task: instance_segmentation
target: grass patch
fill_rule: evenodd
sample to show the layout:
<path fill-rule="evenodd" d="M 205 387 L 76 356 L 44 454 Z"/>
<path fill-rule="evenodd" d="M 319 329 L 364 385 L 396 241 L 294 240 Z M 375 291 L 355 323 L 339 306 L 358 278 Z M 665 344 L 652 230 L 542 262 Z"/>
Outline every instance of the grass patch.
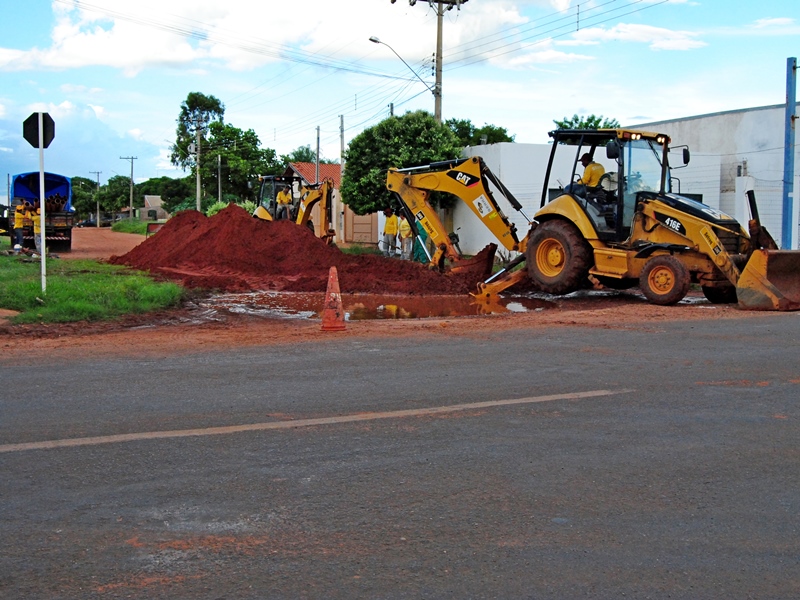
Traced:
<path fill-rule="evenodd" d="M 352 244 L 346 247 L 338 247 L 343 253 L 353 255 L 362 255 L 367 254 L 382 255 L 382 251 L 373 245 Z"/>
<path fill-rule="evenodd" d="M 114 223 L 112 226 L 112 231 L 118 232 L 139 234 L 142 235 L 146 235 L 147 226 L 147 222 L 131 219 L 124 219 Z"/>
<path fill-rule="evenodd" d="M 185 289 L 175 283 L 156 282 L 144 273 L 117 266 L 88 260 L 70 261 L 52 259 L 47 261 L 46 294 L 41 293 L 41 264 L 37 261 L 28 261 L 18 256 L 1 255 L 0 260 L 0 307 L 20 312 L 11 321 L 15 323 L 54 323 L 110 320 L 128 314 L 134 314 L 178 306 L 185 293 Z"/>

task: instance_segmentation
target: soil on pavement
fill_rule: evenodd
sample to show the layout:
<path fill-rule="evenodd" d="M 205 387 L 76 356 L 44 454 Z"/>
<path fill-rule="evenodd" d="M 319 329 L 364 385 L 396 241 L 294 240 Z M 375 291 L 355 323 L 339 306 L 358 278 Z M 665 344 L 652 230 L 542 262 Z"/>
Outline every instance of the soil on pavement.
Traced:
<path fill-rule="evenodd" d="M 657 330 L 662 321 L 757 318 L 776 314 L 740 310 L 733 305 L 711 305 L 695 295 L 692 301 L 667 308 L 651 305 L 635 290 L 602 295 L 578 294 L 555 300 L 555 307 L 538 311 L 449 318 L 348 321 L 344 331 L 322 331 L 319 319 L 270 318 L 219 311 L 211 317 L 195 300 L 207 292 L 197 291 L 180 308 L 124 318 L 113 322 L 10 326 L 0 321 L 4 363 L 42 355 L 53 359 L 87 355 L 161 355 L 200 352 L 213 349 L 318 340 L 326 341 L 355 337 L 418 336 L 432 340 L 452 336 L 478 337 L 511 329 L 541 330 L 551 327 L 573 326 Z M 275 240 L 248 241 L 239 228 L 230 228 L 227 235 L 237 237 L 226 251 L 223 238 L 215 237 L 205 218 L 194 212 L 173 223 L 176 235 L 186 237 L 185 226 L 198 231 L 191 245 L 179 247 L 169 236 L 169 227 L 146 239 L 139 235 L 114 232 L 106 228 L 74 229 L 73 252 L 60 254 L 60 260 L 91 259 L 131 265 L 187 284 L 231 290 L 262 289 L 324 291 L 330 265 L 340 269 L 339 279 L 342 292 L 425 293 L 465 293 L 475 283 L 430 272 L 418 264 L 375 256 L 348 256 L 306 234 L 310 232 L 291 223 L 265 223 L 248 217 L 245 221 L 227 214 L 228 221 L 239 219 L 241 227 L 268 225 L 277 238 L 292 237 L 291 256 L 278 257 Z M 264 261 L 258 258 L 264 251 L 271 252 Z M 154 255 L 160 258 L 148 264 Z"/>

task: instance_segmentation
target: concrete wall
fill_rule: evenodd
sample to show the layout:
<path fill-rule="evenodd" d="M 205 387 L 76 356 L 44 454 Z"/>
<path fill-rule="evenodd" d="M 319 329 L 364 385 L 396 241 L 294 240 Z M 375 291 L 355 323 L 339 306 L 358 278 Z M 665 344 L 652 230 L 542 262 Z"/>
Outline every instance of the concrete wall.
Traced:
<path fill-rule="evenodd" d="M 692 162 L 710 160 L 710 165 L 716 160 L 719 166 L 719 208 L 745 224 L 750 217 L 746 199 L 743 195 L 749 189 L 755 190 L 761 220 L 780 245 L 782 225 L 785 105 L 775 105 L 637 125 L 634 127 L 666 133 L 671 136 L 673 145 L 688 144 L 692 153 Z M 800 200 L 796 179 L 793 192 L 795 217 L 792 222 L 798 225 L 797 211 Z M 800 148 L 795 147 L 795 175 L 800 167 Z M 710 186 L 714 174 L 710 169 L 706 174 Z M 794 236 L 792 247 L 798 248 L 798 238 Z"/>
<path fill-rule="evenodd" d="M 523 206 L 525 215 L 531 220 L 540 208 L 545 175 L 552 144 L 543 144 L 500 143 L 483 146 L 469 147 L 464 150 L 464 157 L 481 156 L 490 169 L 506 186 Z M 673 179 L 680 179 L 680 191 L 702 194 L 704 204 L 720 209 L 720 197 L 719 156 L 693 156 L 688 167 L 673 170 Z M 460 237 L 460 247 L 465 254 L 475 254 L 488 244 L 497 241 L 463 202 L 454 207 L 453 224 Z M 548 186 L 549 190 L 555 191 L 560 187 L 559 181 L 565 185 L 569 183 L 578 152 L 577 148 L 564 147 L 557 153 Z M 520 238 L 527 234 L 529 227 L 528 220 L 504 201 L 500 195 L 495 192 L 495 198 L 508 218 L 515 224 Z M 616 171 L 616 162 L 606 159 L 604 149 L 597 149 L 595 159 L 608 171 Z M 579 163 L 577 173 L 582 175 L 583 169 Z"/>

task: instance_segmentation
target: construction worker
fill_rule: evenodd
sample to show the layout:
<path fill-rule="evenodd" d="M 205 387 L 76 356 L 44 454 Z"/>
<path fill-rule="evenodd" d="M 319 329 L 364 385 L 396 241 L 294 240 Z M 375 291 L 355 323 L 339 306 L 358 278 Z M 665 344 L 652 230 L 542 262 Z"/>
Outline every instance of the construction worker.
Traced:
<path fill-rule="evenodd" d="M 569 184 L 564 189 L 565 193 L 582 196 L 586 196 L 586 189 L 600 186 L 600 179 L 605 172 L 603 166 L 595 162 L 590 154 L 586 153 L 581 156 L 580 161 L 584 168 L 583 176 L 579 177 L 578 182 Z"/>
<path fill-rule="evenodd" d="M 276 221 L 282 218 L 291 219 L 290 211 L 293 198 L 290 186 L 286 186 L 278 192 L 276 199 L 277 204 Z"/>
<path fill-rule="evenodd" d="M 19 201 L 15 208 L 14 219 L 14 227 L 15 249 L 16 251 L 18 245 L 20 251 L 23 245 L 24 223 L 25 219 L 29 218 L 28 213 L 31 205 L 26 201 L 26 202 Z"/>
<path fill-rule="evenodd" d="M 41 221 L 40 204 L 37 200 L 28 214 L 28 216 L 31 220 L 33 224 L 33 229 L 36 252 L 40 255 L 42 254 L 42 242 Z"/>
<path fill-rule="evenodd" d="M 410 260 L 413 246 L 413 236 L 411 226 L 402 211 L 399 215 L 399 233 L 401 245 L 401 260 Z"/>
<path fill-rule="evenodd" d="M 393 210 L 391 208 L 387 208 L 383 211 L 386 218 L 384 227 L 383 236 L 384 247 L 383 252 L 384 256 L 389 257 L 393 257 L 396 252 L 396 243 L 399 227 L 397 216 L 393 214 Z"/>

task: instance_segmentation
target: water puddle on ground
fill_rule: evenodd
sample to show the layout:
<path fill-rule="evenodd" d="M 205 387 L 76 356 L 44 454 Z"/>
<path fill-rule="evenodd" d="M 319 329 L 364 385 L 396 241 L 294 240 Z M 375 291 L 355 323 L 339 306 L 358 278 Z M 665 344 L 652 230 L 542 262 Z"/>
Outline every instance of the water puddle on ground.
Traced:
<path fill-rule="evenodd" d="M 548 300 L 523 296 L 501 297 L 497 303 L 489 304 L 479 303 L 469 296 L 394 296 L 363 294 L 342 294 L 342 301 L 347 320 L 435 318 L 533 311 L 556 308 L 556 304 Z M 231 312 L 269 317 L 300 318 L 320 318 L 325 299 L 325 293 L 253 292 L 249 293 L 215 295 L 201 302 L 204 307 L 227 310 Z"/>

